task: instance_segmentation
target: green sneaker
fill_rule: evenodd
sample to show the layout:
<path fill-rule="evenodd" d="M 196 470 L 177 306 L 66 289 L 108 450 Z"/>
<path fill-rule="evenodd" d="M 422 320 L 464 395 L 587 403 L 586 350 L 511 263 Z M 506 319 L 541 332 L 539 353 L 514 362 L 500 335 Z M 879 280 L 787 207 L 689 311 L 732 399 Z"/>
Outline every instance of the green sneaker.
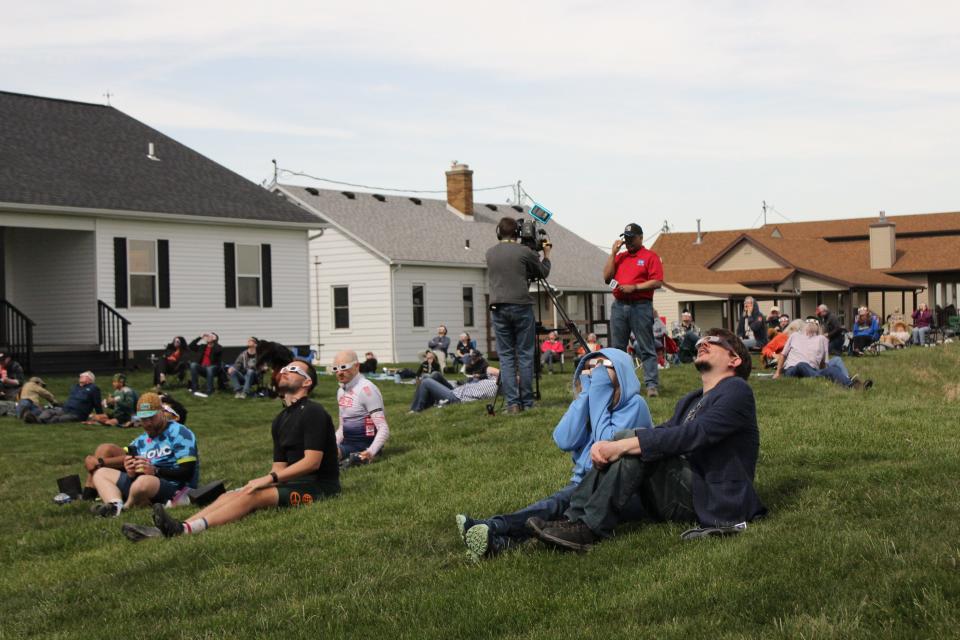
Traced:
<path fill-rule="evenodd" d="M 479 562 L 490 553 L 491 549 L 490 531 L 488 524 L 478 524 L 469 528 L 464 535 L 465 542 L 467 549 L 468 557 L 475 562 Z"/>

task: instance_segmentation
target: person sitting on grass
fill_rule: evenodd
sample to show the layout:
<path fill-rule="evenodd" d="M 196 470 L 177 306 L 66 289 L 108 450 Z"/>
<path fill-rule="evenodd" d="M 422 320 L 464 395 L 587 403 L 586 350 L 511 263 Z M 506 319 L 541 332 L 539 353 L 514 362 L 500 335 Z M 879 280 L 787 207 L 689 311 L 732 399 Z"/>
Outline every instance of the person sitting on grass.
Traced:
<path fill-rule="evenodd" d="M 176 498 L 178 493 L 197 486 L 199 478 L 199 457 L 196 436 L 186 427 L 170 419 L 164 410 L 160 396 L 153 392 L 146 392 L 138 399 L 135 416 L 138 423 L 145 431 L 129 444 L 122 459 L 122 469 L 110 468 L 105 458 L 100 455 L 92 472 L 92 480 L 102 503 L 93 509 L 94 514 L 103 517 L 116 517 L 126 508 L 151 503 L 163 503 Z"/>
<path fill-rule="evenodd" d="M 104 399 L 103 404 L 108 408 L 106 413 L 92 415 L 89 424 L 101 424 L 107 426 L 113 426 L 128 427 L 132 426 L 133 417 L 136 410 L 138 393 L 127 385 L 127 379 L 125 373 L 118 373 L 113 376 L 111 395 Z"/>
<path fill-rule="evenodd" d="M 562 362 L 562 356 L 564 352 L 564 346 L 562 341 L 560 340 L 556 331 L 551 331 L 548 335 L 547 339 L 542 342 L 540 348 L 542 354 L 541 359 L 541 363 L 547 366 L 548 374 L 554 374 L 554 362 Z"/>
<path fill-rule="evenodd" d="M 29 379 L 23 386 L 17 396 L 16 413 L 17 417 L 24 419 L 27 413 L 31 414 L 35 417 L 42 413 L 45 406 L 52 406 L 58 403 L 54 394 L 47 389 L 45 381 L 42 378 L 34 376 Z"/>
<path fill-rule="evenodd" d="M 773 376 L 774 380 L 782 376 L 802 378 L 811 377 L 821 377 L 826 378 L 842 386 L 859 390 L 866 390 L 873 386 L 873 380 L 860 381 L 857 376 L 851 377 L 842 359 L 838 356 L 829 359 L 829 345 L 826 337 L 821 335 L 819 321 L 813 317 L 808 317 L 804 322 L 803 330 L 792 334 L 788 339 L 781 353 L 777 355 L 777 369 Z"/>
<path fill-rule="evenodd" d="M 790 335 L 799 331 L 803 328 L 803 322 L 798 319 L 791 322 L 781 331 L 772 337 L 762 348 L 761 353 L 764 365 L 768 368 L 775 367 L 777 363 L 777 355 L 781 353 Z"/>
<path fill-rule="evenodd" d="M 703 385 L 680 399 L 671 418 L 657 428 L 620 431 L 612 441 L 600 441 L 592 445 L 590 455 L 593 466 L 572 494 L 564 517 L 550 521 L 539 517 L 528 519 L 527 526 L 541 541 L 564 550 L 586 551 L 594 543 L 611 536 L 618 524 L 635 515 L 627 510 L 639 501 L 644 519 L 656 521 L 696 522 L 700 525 L 681 534 L 683 540 L 738 532 L 746 528 L 746 523 L 767 513 L 753 486 L 760 441 L 754 396 L 748 381 L 751 369 L 750 354 L 741 339 L 726 329 L 710 329 L 698 343 L 695 363 Z"/>
<path fill-rule="evenodd" d="M 273 462 L 269 473 L 251 480 L 242 488 L 224 494 L 185 521 L 179 521 L 168 514 L 162 505 L 156 504 L 153 509 L 153 527 L 127 523 L 122 526 L 122 533 L 133 542 L 161 536 L 167 538 L 196 533 L 239 520 L 257 510 L 279 507 L 294 507 L 309 505 L 340 492 L 339 472 L 335 433 L 331 418 L 321 405 L 310 400 L 309 396 L 316 386 L 317 374 L 310 364 L 301 360 L 294 360 L 280 370 L 279 388 L 285 407 L 272 422 Z"/>
<path fill-rule="evenodd" d="M 25 383 L 25 375 L 23 367 L 13 359 L 11 355 L 4 353 L 0 353 L 0 399 L 13 400 L 18 394 L 20 387 Z"/>
<path fill-rule="evenodd" d="M 352 458 L 354 463 L 368 463 L 374 459 L 389 439 L 390 431 L 385 415 L 383 398 L 378 388 L 360 373 L 357 355 L 354 351 L 342 351 L 336 354 L 332 368 L 340 385 L 337 392 L 339 424 L 336 434 L 339 458 L 351 459 L 352 454 L 358 454 Z"/>
<path fill-rule="evenodd" d="M 625 429 L 641 429 L 653 426 L 648 406 L 640 394 L 640 384 L 629 355 L 619 349 L 603 349 L 587 355 L 573 374 L 573 391 L 577 395 L 553 431 L 553 439 L 562 451 L 570 452 L 573 463 L 573 473 L 567 485 L 555 493 L 513 513 L 492 516 L 485 519 L 474 519 L 466 514 L 458 514 L 455 519 L 459 534 L 473 560 L 494 556 L 528 539 L 531 535 L 524 525 L 531 516 L 552 520 L 560 517 L 568 507 L 570 497 L 592 465 L 590 458 L 591 446 L 598 441 L 611 439 L 615 433 Z"/>
<path fill-rule="evenodd" d="M 367 374 L 375 374 L 378 370 L 378 361 L 373 352 L 366 352 L 364 361 L 360 363 L 359 368 L 360 373 Z"/>
<path fill-rule="evenodd" d="M 98 469 L 105 468 L 115 469 L 121 472 L 125 472 L 124 461 L 127 454 L 122 446 L 112 443 L 101 443 L 95 450 L 93 454 L 86 456 L 84 460 L 84 465 L 87 475 L 82 494 L 81 499 L 87 501 L 97 499 L 98 495 L 93 479 L 95 473 Z M 186 427 L 186 418 L 187 410 L 171 396 L 165 393 L 160 393 L 161 404 L 169 422 L 176 422 Z"/>
<path fill-rule="evenodd" d="M 71 387 L 67 400 L 62 407 L 50 407 L 42 411 L 39 415 L 29 412 L 23 414 L 23 420 L 27 422 L 52 423 L 81 422 L 87 419 L 91 413 L 103 413 L 101 391 L 95 384 L 95 375 L 90 371 L 85 371 L 79 375 L 78 382 Z"/>
<path fill-rule="evenodd" d="M 576 352 L 575 366 L 579 364 L 582 359 L 589 353 L 592 353 L 600 350 L 604 347 L 599 342 L 595 333 L 589 333 L 586 338 L 587 348 L 584 348 L 583 345 L 578 345 Z"/>
<path fill-rule="evenodd" d="M 228 367 L 227 371 L 236 399 L 243 399 L 249 396 L 251 388 L 257 377 L 257 352 L 258 340 L 254 337 L 249 337 L 246 344 L 247 348 L 238 355 L 232 366 Z"/>
<path fill-rule="evenodd" d="M 426 350 L 421 355 L 422 360 L 416 372 L 416 378 L 418 381 L 424 377 L 429 377 L 435 373 L 440 373 L 442 370 L 442 366 L 438 360 L 436 353 L 430 350 Z"/>

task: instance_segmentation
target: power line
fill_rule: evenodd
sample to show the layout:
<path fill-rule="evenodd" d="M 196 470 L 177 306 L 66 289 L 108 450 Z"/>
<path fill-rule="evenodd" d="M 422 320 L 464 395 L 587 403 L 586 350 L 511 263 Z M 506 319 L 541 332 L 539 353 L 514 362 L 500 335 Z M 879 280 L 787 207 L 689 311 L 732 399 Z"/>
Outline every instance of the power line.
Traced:
<path fill-rule="evenodd" d="M 779 215 L 785 220 L 788 222 L 794 222 L 793 220 L 789 218 L 777 209 L 773 205 L 769 205 L 769 208 Z"/>
<path fill-rule="evenodd" d="M 392 188 L 382 187 L 341 181 L 315 176 L 302 172 L 297 172 L 285 169 L 279 169 L 279 173 L 294 176 L 303 177 L 323 182 L 344 186 L 367 189 L 378 191 L 405 193 L 432 194 L 441 194 L 446 193 L 446 190 L 423 190 Z M 507 188 L 514 189 L 516 185 L 512 184 L 480 188 L 474 188 L 473 192 L 482 191 L 489 191 L 503 189 Z"/>

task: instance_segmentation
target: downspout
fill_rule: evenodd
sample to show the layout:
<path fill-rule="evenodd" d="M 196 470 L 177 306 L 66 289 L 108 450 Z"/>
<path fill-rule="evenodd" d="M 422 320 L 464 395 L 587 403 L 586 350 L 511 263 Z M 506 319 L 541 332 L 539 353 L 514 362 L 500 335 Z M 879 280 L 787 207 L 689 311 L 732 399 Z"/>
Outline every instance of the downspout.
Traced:
<path fill-rule="evenodd" d="M 396 310 L 395 306 L 396 302 L 395 289 L 395 274 L 402 268 L 402 264 L 397 264 L 390 267 L 390 302 L 391 342 L 392 356 L 391 362 L 395 364 L 399 363 L 399 359 L 397 347 L 397 338 L 395 316 L 396 318 Z"/>

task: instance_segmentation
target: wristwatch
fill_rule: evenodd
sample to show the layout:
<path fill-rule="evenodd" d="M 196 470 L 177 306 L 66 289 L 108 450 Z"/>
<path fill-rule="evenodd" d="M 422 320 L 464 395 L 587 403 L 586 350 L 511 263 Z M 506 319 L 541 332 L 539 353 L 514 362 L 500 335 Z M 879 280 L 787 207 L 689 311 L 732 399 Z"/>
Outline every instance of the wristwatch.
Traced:
<path fill-rule="evenodd" d="M 105 462 L 104 458 L 98 456 L 97 460 L 97 464 L 95 468 L 97 469 L 102 468 L 105 466 Z"/>
<path fill-rule="evenodd" d="M 275 483 L 279 484 L 280 482 L 277 473 L 273 471 L 272 470 L 269 474 Z"/>

